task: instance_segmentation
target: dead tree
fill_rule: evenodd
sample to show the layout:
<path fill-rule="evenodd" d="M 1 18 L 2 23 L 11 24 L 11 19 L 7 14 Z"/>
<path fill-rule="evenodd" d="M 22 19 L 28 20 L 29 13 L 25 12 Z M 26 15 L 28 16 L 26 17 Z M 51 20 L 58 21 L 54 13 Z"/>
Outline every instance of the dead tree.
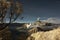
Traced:
<path fill-rule="evenodd" d="M 8 27 L 6 26 L 8 26 L 12 23 L 16 21 L 17 19 L 21 14 L 23 10 L 22 9 L 22 3 L 20 1 L 16 0 L 0 0 L 0 40 L 11 40 L 10 36 L 11 38 L 11 32 L 10 32 Z M 8 24 L 6 24 L 6 20 L 8 20 L 7 18 L 8 16 L 9 20 Z M 10 15 L 7 15 L 8 14 Z"/>
<path fill-rule="evenodd" d="M 4 29 L 6 27 L 10 24 L 17 20 L 17 19 L 21 14 L 23 10 L 22 9 L 22 3 L 20 1 L 16 0 L 0 0 L 0 22 L 1 26 L 0 24 L 0 29 Z M 10 19 L 9 20 L 8 24 L 5 24 L 7 19 L 6 16 Z M 8 11 L 9 9 L 9 13 Z M 7 15 L 8 14 L 10 15 Z"/>

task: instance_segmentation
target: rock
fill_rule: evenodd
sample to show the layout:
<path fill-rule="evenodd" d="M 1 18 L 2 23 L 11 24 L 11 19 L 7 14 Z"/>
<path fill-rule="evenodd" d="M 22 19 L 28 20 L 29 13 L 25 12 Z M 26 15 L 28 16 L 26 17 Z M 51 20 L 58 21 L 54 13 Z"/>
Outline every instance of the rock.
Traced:
<path fill-rule="evenodd" d="M 31 34 L 27 39 L 28 40 L 60 40 L 60 28 L 59 28 L 49 31 L 44 32 L 42 31 L 35 33 Z"/>
<path fill-rule="evenodd" d="M 34 27 L 28 30 L 29 35 L 30 34 L 38 32 L 38 31 L 37 27 Z"/>

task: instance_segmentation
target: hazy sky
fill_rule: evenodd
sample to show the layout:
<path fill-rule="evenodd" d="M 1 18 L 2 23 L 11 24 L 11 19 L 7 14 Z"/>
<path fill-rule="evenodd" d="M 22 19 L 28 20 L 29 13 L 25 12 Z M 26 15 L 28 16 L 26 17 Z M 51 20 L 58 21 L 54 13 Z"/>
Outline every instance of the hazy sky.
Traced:
<path fill-rule="evenodd" d="M 41 17 L 41 19 L 44 19 L 50 17 L 60 17 L 60 1 L 58 0 L 21 0 L 23 3 L 23 11 L 24 11 L 22 15 L 22 16 L 26 17 L 22 20 L 27 20 L 25 21 L 30 20 L 31 21 L 32 20 L 36 20 L 37 17 Z"/>

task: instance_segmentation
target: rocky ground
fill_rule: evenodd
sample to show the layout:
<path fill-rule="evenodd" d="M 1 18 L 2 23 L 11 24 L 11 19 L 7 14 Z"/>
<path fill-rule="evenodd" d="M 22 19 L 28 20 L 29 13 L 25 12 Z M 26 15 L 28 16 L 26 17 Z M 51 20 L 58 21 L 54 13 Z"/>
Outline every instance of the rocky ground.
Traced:
<path fill-rule="evenodd" d="M 45 25 L 43 26 L 44 28 L 43 29 L 40 27 L 35 27 L 29 28 L 27 29 L 26 25 L 22 24 L 23 25 L 18 25 L 21 27 L 16 27 L 17 25 L 18 24 L 14 25 L 16 26 L 10 25 L 10 27 L 6 27 L 5 29 L 1 30 L 0 31 L 0 40 L 60 40 L 60 27 L 59 29 L 60 26 L 56 27 L 53 27 L 51 31 L 51 29 L 47 30 L 43 30 L 45 29 Z M 13 27 L 12 28 L 12 26 L 13 26 Z"/>
<path fill-rule="evenodd" d="M 52 30 L 44 32 L 45 31 L 41 31 L 34 33 L 33 33 L 29 36 L 27 40 L 60 40 L 60 28 L 58 28 L 53 30 Z"/>

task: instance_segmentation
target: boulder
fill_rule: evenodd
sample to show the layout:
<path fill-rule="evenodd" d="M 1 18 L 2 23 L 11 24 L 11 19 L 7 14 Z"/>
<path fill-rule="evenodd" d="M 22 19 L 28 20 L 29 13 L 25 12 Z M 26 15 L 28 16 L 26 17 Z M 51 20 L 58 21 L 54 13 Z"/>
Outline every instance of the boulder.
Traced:
<path fill-rule="evenodd" d="M 27 39 L 28 40 L 60 40 L 60 28 L 58 28 L 56 29 L 44 32 L 42 31 L 36 33 L 32 33 Z"/>

